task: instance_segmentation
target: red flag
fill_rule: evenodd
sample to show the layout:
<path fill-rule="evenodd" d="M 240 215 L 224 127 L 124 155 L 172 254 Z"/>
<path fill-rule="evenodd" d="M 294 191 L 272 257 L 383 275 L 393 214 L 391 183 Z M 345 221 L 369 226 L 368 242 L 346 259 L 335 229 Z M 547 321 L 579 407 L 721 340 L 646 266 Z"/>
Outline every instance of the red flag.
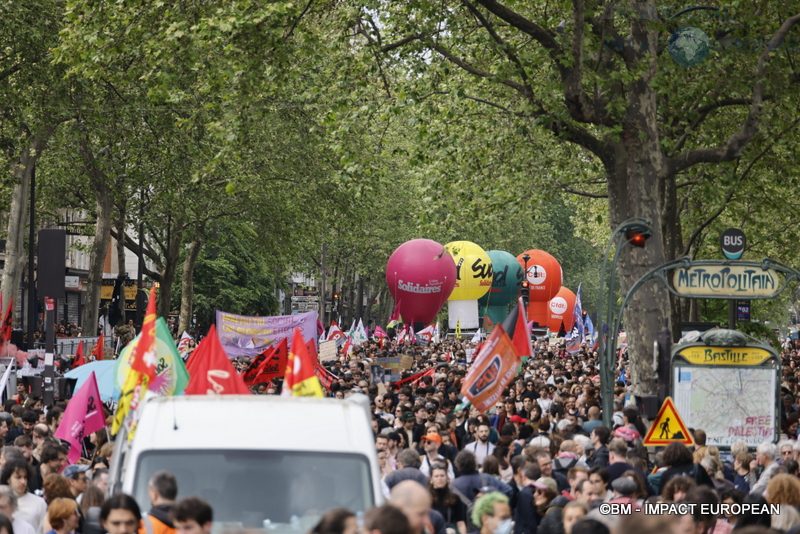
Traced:
<path fill-rule="evenodd" d="M 417 385 L 421 381 L 423 377 L 428 376 L 432 376 L 436 373 L 434 367 L 403 379 L 395 382 L 392 386 L 393 388 L 398 389 L 403 385 L 409 381 L 412 385 Z"/>
<path fill-rule="evenodd" d="M 216 333 L 216 328 L 212 324 L 207 335 L 200 343 L 190 359 L 190 364 L 188 368 L 190 375 L 190 379 L 184 394 L 252 394 L 229 360 Z"/>
<path fill-rule="evenodd" d="M 530 334 L 528 329 L 524 311 L 525 309 L 521 298 L 520 297 L 517 317 L 513 333 L 511 335 L 512 343 L 518 354 L 521 358 L 532 357 L 533 353 L 530 338 Z"/>
<path fill-rule="evenodd" d="M 270 352 L 264 360 L 262 360 L 259 366 L 251 377 L 249 381 L 246 373 L 242 375 L 245 383 L 248 386 L 273 380 L 284 376 L 286 370 L 288 354 L 288 338 L 284 338 L 277 344 L 273 344 Z"/>
<path fill-rule="evenodd" d="M 13 297 L 10 298 L 8 306 L 1 325 L 0 326 L 0 348 L 3 348 L 5 345 L 11 338 L 13 327 Z"/>
<path fill-rule="evenodd" d="M 254 380 L 258 373 L 259 367 L 267 360 L 271 358 L 274 353 L 277 346 L 276 344 L 272 344 L 254 358 L 246 370 L 241 375 L 245 383 L 249 386 L 254 385 Z"/>
<path fill-rule="evenodd" d="M 94 360 L 103 360 L 104 356 L 104 335 L 102 332 L 99 337 L 97 342 L 94 347 L 91 354 L 92 354 Z M 81 343 L 81 355 L 82 353 L 82 341 Z"/>
<path fill-rule="evenodd" d="M 86 363 L 84 356 L 84 342 L 80 340 L 73 363 L 71 368 L 74 369 Z"/>
<path fill-rule="evenodd" d="M 303 396 L 320 397 L 324 396 L 320 382 L 315 373 L 316 362 L 308 350 L 300 328 L 295 327 L 290 353 L 287 364 L 281 395 L 285 397 L 292 396 Z"/>
<path fill-rule="evenodd" d="M 401 299 L 398 299 L 398 300 L 395 307 L 389 320 L 389 324 L 395 321 L 399 321 L 400 317 L 400 312 L 399 310 L 401 302 Z"/>
<path fill-rule="evenodd" d="M 136 371 L 148 377 L 149 382 L 156 377 L 156 366 L 157 362 L 155 346 L 156 296 L 156 288 L 152 287 L 139 340 L 135 348 L 135 351 L 131 361 L 131 368 Z"/>
<path fill-rule="evenodd" d="M 315 367 L 315 373 L 321 384 L 327 391 L 330 391 L 332 382 L 339 379 L 334 375 L 325 369 L 321 364 L 317 363 Z"/>

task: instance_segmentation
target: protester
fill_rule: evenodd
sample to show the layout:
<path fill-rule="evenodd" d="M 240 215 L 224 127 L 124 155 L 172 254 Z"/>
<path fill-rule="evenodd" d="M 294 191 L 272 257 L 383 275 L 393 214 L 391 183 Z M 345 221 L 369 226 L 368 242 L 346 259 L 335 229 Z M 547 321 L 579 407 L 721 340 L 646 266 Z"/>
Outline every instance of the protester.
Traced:
<path fill-rule="evenodd" d="M 452 529 L 459 534 L 466 534 L 466 507 L 463 501 L 453 493 L 448 483 L 448 473 L 446 468 L 441 464 L 434 464 L 432 468 L 432 473 L 430 479 L 430 488 L 432 503 L 432 508 L 440 513 L 443 517 L 447 528 Z"/>
<path fill-rule="evenodd" d="M 779 513 L 775 514 L 773 512 L 771 523 L 772 528 L 783 531 L 787 531 L 795 527 L 800 526 L 800 512 L 798 512 L 798 506 L 800 506 L 800 480 L 795 476 L 787 474 L 776 474 L 768 482 L 764 495 L 768 504 L 774 504 L 779 505 Z"/>
<path fill-rule="evenodd" d="M 170 520 L 174 524 L 177 534 L 210 534 L 213 520 L 213 511 L 210 505 L 204 500 L 198 497 L 188 497 L 179 501 L 172 506 L 170 513 Z M 123 534 L 110 532 L 107 534 Z"/>
<path fill-rule="evenodd" d="M 511 518 L 511 511 L 507 497 L 499 492 L 489 492 L 479 498 L 476 502 L 472 512 L 472 521 L 480 530 L 480 534 L 510 534 L 513 528 L 513 524 Z"/>
<path fill-rule="evenodd" d="M 13 518 L 13 529 L 13 534 L 35 534 L 36 532 L 33 526 L 23 519 L 15 515 L 18 508 L 18 504 L 16 492 L 6 485 L 0 486 L 0 514 Z"/>
<path fill-rule="evenodd" d="M 148 494 L 151 506 L 150 510 L 143 520 L 148 534 L 175 534 L 175 528 L 170 517 L 170 512 L 174 505 L 178 492 L 178 488 L 177 481 L 174 475 L 166 471 L 159 471 L 152 475 L 148 483 Z"/>
<path fill-rule="evenodd" d="M 133 534 L 139 530 L 141 525 L 141 514 L 139 506 L 133 498 L 125 494 L 118 493 L 106 501 L 102 506 L 100 517 L 102 526 L 107 534 Z M 191 534 L 189 532 L 180 534 Z"/>
<path fill-rule="evenodd" d="M 28 491 L 28 479 L 30 478 L 32 469 L 27 462 L 17 460 L 8 462 L 4 465 L 0 474 L 0 484 L 10 486 L 17 496 L 17 509 L 16 516 L 30 524 L 38 533 L 40 530 L 47 511 L 47 505 L 42 498 Z"/>
<path fill-rule="evenodd" d="M 46 534 L 69 534 L 73 532 L 78 528 L 80 515 L 78 509 L 78 504 L 74 499 L 58 498 L 48 505 L 47 514 L 48 521 L 52 528 Z"/>
<path fill-rule="evenodd" d="M 382 506 L 373 508 L 367 511 L 364 517 L 364 525 L 363 534 L 408 534 L 411 530 L 411 525 L 406 515 L 397 507 L 390 504 L 387 504 Z M 328 534 L 324 532 L 317 533 L 312 531 L 312 534 Z M 346 531 L 344 534 L 353 534 Z M 329 534 L 342 534 L 332 532 Z"/>
<path fill-rule="evenodd" d="M 355 514 L 350 510 L 343 508 L 335 508 L 325 512 L 309 534 L 356 534 L 358 531 L 358 527 Z"/>

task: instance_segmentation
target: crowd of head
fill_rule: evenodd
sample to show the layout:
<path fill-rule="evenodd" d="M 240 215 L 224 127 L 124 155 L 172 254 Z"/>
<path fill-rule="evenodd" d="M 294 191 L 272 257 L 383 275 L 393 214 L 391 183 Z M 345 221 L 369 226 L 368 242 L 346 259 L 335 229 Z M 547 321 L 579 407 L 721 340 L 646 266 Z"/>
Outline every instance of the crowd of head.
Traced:
<path fill-rule="evenodd" d="M 368 395 L 385 504 L 358 516 L 345 508 L 325 512 L 311 534 L 465 534 L 625 534 L 629 533 L 726 534 L 734 528 L 745 534 L 800 531 L 800 497 L 797 389 L 800 370 L 795 367 L 797 351 L 793 345 L 784 348 L 781 418 L 782 441 L 750 447 L 744 442 L 735 442 L 729 450 L 707 445 L 703 429 L 692 429 L 693 447 L 674 442 L 656 454 L 642 445 L 648 426 L 636 406 L 625 404 L 631 390 L 626 352 L 619 356 L 610 426 L 603 424 L 598 354 L 585 346 L 575 354 L 541 341 L 534 343 L 534 357 L 527 360 L 490 409 L 482 412 L 462 400 L 461 389 L 476 353 L 476 345 L 459 339 L 426 345 L 367 343 L 324 364 L 333 379 L 325 394 L 341 400 L 356 394 Z M 82 462 L 67 466 L 68 448 L 54 437 L 66 404 L 45 407 L 22 387 L 0 414 L 0 436 L 6 444 L 0 455 L 0 534 L 37 534 L 50 531 L 60 534 L 131 534 L 152 520 L 186 534 L 208 534 L 213 513 L 207 503 L 192 497 L 177 502 L 177 483 L 170 473 L 158 473 L 149 481 L 151 510 L 144 516 L 133 498 L 121 494 L 105 499 L 113 447 L 104 428 L 86 439 Z M 381 362 L 402 355 L 412 364 L 398 375 Z M 279 394 L 280 380 L 253 386 L 254 394 Z M 660 503 L 673 513 L 649 514 L 635 512 Z M 606 505 L 629 505 L 634 513 L 620 515 Z M 234 362 L 241 371 L 247 367 L 246 358 Z"/>
<path fill-rule="evenodd" d="M 408 345 L 385 350 L 372 343 L 332 363 L 329 370 L 337 376 L 329 395 L 341 398 L 360 392 L 370 397 L 376 446 L 385 496 L 393 504 L 396 488 L 411 485 L 427 488 L 428 530 L 436 533 L 443 526 L 459 533 L 476 532 L 503 534 L 508 527 L 516 534 L 563 534 L 590 532 L 627 532 L 631 527 L 646 532 L 687 532 L 723 534 L 733 528 L 771 528 L 780 532 L 800 527 L 800 484 L 797 461 L 800 445 L 795 442 L 799 414 L 793 402 L 796 386 L 794 366 L 784 377 L 785 406 L 781 411 L 785 441 L 750 447 L 744 442 L 736 442 L 729 451 L 707 445 L 703 429 L 691 429 L 694 445 L 690 448 L 677 441 L 656 454 L 642 445 L 648 428 L 636 406 L 625 404 L 630 391 L 627 355 L 624 350 L 618 360 L 611 427 L 603 426 L 597 353 L 586 348 L 572 355 L 561 346 L 535 343 L 535 357 L 528 360 L 494 406 L 485 412 L 461 404 L 460 391 L 469 368 L 474 344 L 453 340 L 424 347 Z M 414 364 L 400 379 L 415 375 L 419 378 L 399 385 L 372 380 L 371 368 L 383 358 L 401 354 L 413 356 Z M 640 510 L 647 504 L 693 504 L 692 513 L 640 517 L 602 513 L 602 505 L 621 503 Z M 715 513 L 701 513 L 700 504 L 748 504 L 768 506 L 707 508 Z M 280 391 L 270 383 L 267 393 Z"/>

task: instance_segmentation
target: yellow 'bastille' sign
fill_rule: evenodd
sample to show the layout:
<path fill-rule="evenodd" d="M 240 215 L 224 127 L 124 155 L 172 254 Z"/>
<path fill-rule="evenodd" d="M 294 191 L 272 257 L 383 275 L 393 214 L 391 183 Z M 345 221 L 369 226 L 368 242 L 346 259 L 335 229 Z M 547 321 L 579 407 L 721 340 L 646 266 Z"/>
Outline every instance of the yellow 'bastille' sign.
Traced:
<path fill-rule="evenodd" d="M 746 366 L 759 365 L 774 355 L 770 351 L 755 347 L 723 347 L 695 346 L 682 349 L 677 354 L 686 359 L 689 363 L 703 365 L 739 365 Z"/>

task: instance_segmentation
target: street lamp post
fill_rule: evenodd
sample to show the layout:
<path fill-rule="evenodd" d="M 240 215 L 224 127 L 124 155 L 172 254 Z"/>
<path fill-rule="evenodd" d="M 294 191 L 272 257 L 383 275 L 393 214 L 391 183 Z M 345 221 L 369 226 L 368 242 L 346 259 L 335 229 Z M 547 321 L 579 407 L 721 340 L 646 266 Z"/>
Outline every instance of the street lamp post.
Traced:
<path fill-rule="evenodd" d="M 616 268 L 621 250 L 628 243 L 638 247 L 643 247 L 647 239 L 654 234 L 649 220 L 641 218 L 632 218 L 621 223 L 613 232 L 607 246 L 602 268 L 600 284 L 600 293 L 598 301 L 598 318 L 597 322 L 601 329 L 599 345 L 599 358 L 602 363 L 600 370 L 603 426 L 612 429 L 614 378 L 614 369 L 615 365 L 614 350 L 615 332 L 611 332 L 610 327 L 616 328 L 619 321 L 614 319 L 614 309 L 613 300 Z M 606 319 L 607 325 L 603 323 L 604 290 L 609 256 L 614 243 L 616 247 L 608 287 L 608 297 Z"/>

